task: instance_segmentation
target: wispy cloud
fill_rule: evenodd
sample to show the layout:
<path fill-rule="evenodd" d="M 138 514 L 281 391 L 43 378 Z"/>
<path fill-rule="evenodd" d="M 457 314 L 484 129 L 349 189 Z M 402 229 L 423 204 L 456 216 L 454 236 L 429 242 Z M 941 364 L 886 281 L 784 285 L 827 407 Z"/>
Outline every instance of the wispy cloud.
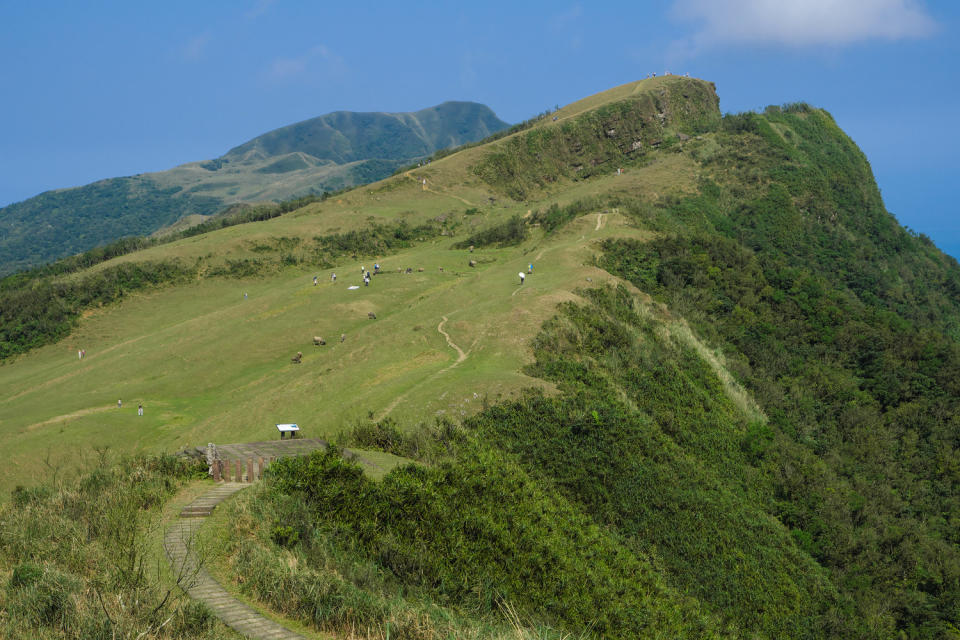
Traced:
<path fill-rule="evenodd" d="M 583 38 L 580 32 L 580 25 L 583 15 L 583 10 L 580 4 L 574 4 L 569 8 L 550 17 L 547 22 L 547 26 L 560 41 L 566 43 L 571 49 L 579 49 L 583 43 Z"/>
<path fill-rule="evenodd" d="M 177 50 L 178 55 L 182 60 L 192 62 L 202 59 L 206 49 L 211 39 L 210 33 L 203 33 L 192 38 L 180 46 Z"/>
<path fill-rule="evenodd" d="M 555 31 L 563 30 L 572 24 L 576 24 L 582 16 L 582 8 L 578 3 L 569 8 L 554 15 L 549 18 L 548 23 L 551 29 Z"/>
<path fill-rule="evenodd" d="M 674 0 L 672 15 L 680 21 L 697 23 L 698 30 L 680 45 L 691 53 L 725 45 L 755 45 L 800 48 L 849 45 L 871 40 L 896 40 L 925 37 L 935 32 L 938 27 L 921 2 L 914 0 Z"/>
<path fill-rule="evenodd" d="M 276 0 L 257 0 L 243 15 L 245 19 L 251 21 L 256 19 L 265 14 L 276 2 Z"/>
<path fill-rule="evenodd" d="M 312 74 L 338 75 L 344 72 L 346 68 L 344 61 L 341 57 L 330 50 L 324 45 L 320 44 L 313 47 L 299 56 L 277 58 L 272 61 L 267 72 L 267 77 L 271 80 L 279 82 Z"/>

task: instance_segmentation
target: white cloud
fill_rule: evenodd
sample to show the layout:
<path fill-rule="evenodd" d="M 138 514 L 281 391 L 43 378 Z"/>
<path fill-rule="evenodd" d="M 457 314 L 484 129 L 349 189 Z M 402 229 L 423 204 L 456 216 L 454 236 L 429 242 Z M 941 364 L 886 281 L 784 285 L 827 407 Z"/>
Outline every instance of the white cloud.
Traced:
<path fill-rule="evenodd" d="M 276 1 L 277 0 L 258 0 L 251 8 L 244 12 L 244 18 L 249 21 L 254 20 L 265 14 Z"/>
<path fill-rule="evenodd" d="M 781 46 L 792 48 L 847 45 L 875 39 L 896 40 L 929 36 L 936 30 L 936 24 L 918 0 L 675 0 L 672 13 L 678 20 L 698 23 L 699 29 L 683 46 L 696 51 L 726 44 Z"/>
<path fill-rule="evenodd" d="M 346 68 L 343 59 L 321 44 L 316 46 L 299 56 L 284 58 L 276 58 L 271 64 L 267 73 L 268 77 L 275 81 L 282 81 L 292 78 L 309 74 L 325 73 L 334 75 L 342 73 Z"/>
<path fill-rule="evenodd" d="M 550 17 L 547 22 L 548 28 L 560 42 L 564 42 L 572 49 L 580 49 L 583 43 L 583 36 L 579 31 L 583 13 L 582 8 L 580 4 L 575 4 L 568 9 L 560 12 Z"/>
<path fill-rule="evenodd" d="M 576 25 L 582 17 L 582 8 L 579 4 L 575 4 L 568 9 L 555 14 L 549 18 L 548 23 L 551 30 L 558 31 L 562 30 L 572 25 Z"/>
<path fill-rule="evenodd" d="M 210 33 L 205 33 L 194 37 L 179 47 L 178 52 L 180 57 L 185 61 L 196 61 L 202 58 L 206 48 L 211 39 Z"/>

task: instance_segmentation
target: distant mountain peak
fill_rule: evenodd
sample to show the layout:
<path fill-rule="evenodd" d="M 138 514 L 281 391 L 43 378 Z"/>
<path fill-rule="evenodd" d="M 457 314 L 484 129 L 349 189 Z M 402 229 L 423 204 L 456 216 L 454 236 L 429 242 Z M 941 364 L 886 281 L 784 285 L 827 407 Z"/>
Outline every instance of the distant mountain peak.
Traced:
<path fill-rule="evenodd" d="M 101 180 L 81 187 L 53 190 L 0 209 L 0 276 L 94 248 L 125 236 L 150 234 L 190 215 L 210 215 L 239 202 L 278 201 L 371 182 L 389 176 L 395 169 L 444 148 L 480 140 L 509 126 L 484 105 L 472 102 L 452 101 L 406 113 L 338 111 L 276 129 L 235 147 L 219 158 L 184 164 L 167 171 Z"/>

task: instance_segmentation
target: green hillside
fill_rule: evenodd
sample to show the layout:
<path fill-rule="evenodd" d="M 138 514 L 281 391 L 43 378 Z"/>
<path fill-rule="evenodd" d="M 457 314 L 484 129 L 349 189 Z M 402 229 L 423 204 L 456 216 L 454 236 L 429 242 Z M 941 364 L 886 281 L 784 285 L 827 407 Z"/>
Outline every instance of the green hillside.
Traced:
<path fill-rule="evenodd" d="M 398 168 L 442 149 L 478 140 L 509 126 L 484 105 L 468 102 L 448 102 L 411 113 L 370 113 L 336 112 L 268 132 L 212 160 L 185 164 L 167 171 L 108 179 L 80 187 L 50 191 L 0 209 L 0 276 L 91 249 L 122 237 L 149 235 L 181 221 L 212 215 L 232 204 L 280 201 L 371 182 L 387 177 Z"/>
<path fill-rule="evenodd" d="M 0 513 L 0 628 L 11 637 L 80 637 L 82 614 L 57 616 L 97 588 L 129 600 L 130 587 L 102 580 L 104 559 L 44 554 L 62 543 L 63 530 L 40 524 L 120 479 L 160 503 L 203 483 L 177 470 L 161 497 L 151 461 L 133 476 L 97 461 L 118 453 L 159 454 L 199 445 L 271 439 L 277 422 L 297 421 L 308 436 L 416 461 L 373 479 L 334 449 L 274 465 L 266 479 L 224 504 L 208 537 L 212 572 L 240 597 L 319 634 L 377 638 L 957 638 L 960 630 L 960 266 L 922 237 L 907 231 L 885 210 L 866 158 L 826 112 L 803 103 L 721 116 L 712 83 L 665 76 L 636 82 L 581 100 L 527 126 L 388 178 L 270 217 L 128 252 L 119 251 L 0 281 L 0 354 L 0 444 L 7 464 L 0 486 L 9 496 Z M 170 609 L 170 638 L 200 634 L 182 609 Z M 71 534 L 102 544 L 110 532 L 92 524 Z M 377 263 L 381 269 L 365 287 L 360 271 Z M 208 625 L 205 637 L 230 637 Z"/>

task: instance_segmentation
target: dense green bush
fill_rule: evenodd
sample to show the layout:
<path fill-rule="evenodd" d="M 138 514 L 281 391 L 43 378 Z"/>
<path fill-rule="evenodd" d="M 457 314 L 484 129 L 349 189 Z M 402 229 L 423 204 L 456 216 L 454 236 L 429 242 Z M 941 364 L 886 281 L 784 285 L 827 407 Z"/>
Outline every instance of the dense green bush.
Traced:
<path fill-rule="evenodd" d="M 849 615 L 864 622 L 857 636 L 943 637 L 960 625 L 960 464 L 960 442 L 956 439 L 960 370 L 960 285 L 958 264 L 903 228 L 884 209 L 865 158 L 825 112 L 799 105 L 725 117 L 718 152 L 705 162 L 706 178 L 697 196 L 665 202 L 644 218 L 670 233 L 650 242 L 608 241 L 600 265 L 651 293 L 692 322 L 698 333 L 723 349 L 729 363 L 771 419 L 766 428 L 752 427 L 739 446 L 769 486 L 768 509 L 789 529 L 796 544 L 829 571 L 830 580 L 854 607 Z"/>
<path fill-rule="evenodd" d="M 711 635 L 709 618 L 703 617 L 689 600 L 663 584 L 647 557 L 632 551 L 547 486 L 535 481 L 510 458 L 471 438 L 456 461 L 431 468 L 412 465 L 393 471 L 379 484 L 366 479 L 358 466 L 341 458 L 333 449 L 306 457 L 285 459 L 271 466 L 268 492 L 261 499 L 283 502 L 286 495 L 307 506 L 311 516 L 300 536 L 306 557 L 325 553 L 309 546 L 323 543 L 329 535 L 347 544 L 357 562 L 373 562 L 394 579 L 428 596 L 433 602 L 453 605 L 485 616 L 497 613 L 500 600 L 510 602 L 527 617 L 581 633 L 593 632 L 606 637 L 676 637 L 684 634 Z M 358 622 L 380 621 L 385 612 L 372 610 Z M 267 585 L 257 585 L 258 591 L 269 592 Z"/>
<path fill-rule="evenodd" d="M 516 214 L 505 222 L 488 227 L 470 236 L 465 240 L 455 244 L 454 247 L 462 249 L 472 246 L 480 247 L 493 246 L 500 248 L 517 245 L 528 239 L 529 233 L 525 220 Z"/>
<path fill-rule="evenodd" d="M 555 203 L 550 205 L 547 209 L 535 212 L 532 217 L 532 221 L 540 224 L 546 233 L 551 233 L 579 216 L 598 209 L 602 207 L 601 201 L 596 198 L 589 198 L 574 202 L 562 207 Z"/>
<path fill-rule="evenodd" d="M 472 169 L 477 176 L 490 186 L 519 201 L 540 192 L 543 188 L 562 178 L 583 179 L 600 172 L 609 172 L 626 162 L 640 162 L 650 149 L 668 146 L 676 141 L 675 133 L 695 134 L 714 130 L 721 124 L 717 97 L 711 84 L 701 81 L 678 78 L 655 91 L 638 94 L 626 100 L 610 103 L 558 123 L 554 126 L 535 128 L 492 146 L 489 152 Z"/>
<path fill-rule="evenodd" d="M 129 292 L 147 287 L 185 280 L 192 272 L 177 262 L 157 262 L 124 263 L 78 279 L 57 281 L 50 277 L 19 281 L 19 286 L 0 287 L 0 360 L 62 338 L 69 334 L 77 322 L 81 311 L 89 307 L 109 304 L 120 299 Z"/>

